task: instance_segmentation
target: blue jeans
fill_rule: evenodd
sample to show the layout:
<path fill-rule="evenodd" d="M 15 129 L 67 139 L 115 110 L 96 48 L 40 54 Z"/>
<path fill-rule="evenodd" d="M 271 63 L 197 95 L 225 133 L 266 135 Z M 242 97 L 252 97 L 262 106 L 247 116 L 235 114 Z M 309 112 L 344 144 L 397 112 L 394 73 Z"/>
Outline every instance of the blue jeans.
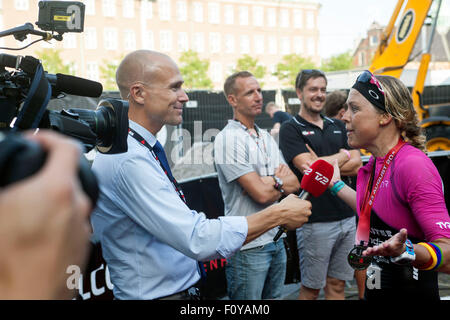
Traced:
<path fill-rule="evenodd" d="M 286 274 L 286 253 L 283 240 L 279 240 L 277 243 L 272 242 L 265 245 L 250 249 L 237 252 L 233 257 L 227 259 L 227 264 L 225 268 L 227 283 L 228 297 L 233 300 L 250 300 L 273 299 L 281 298 Z"/>

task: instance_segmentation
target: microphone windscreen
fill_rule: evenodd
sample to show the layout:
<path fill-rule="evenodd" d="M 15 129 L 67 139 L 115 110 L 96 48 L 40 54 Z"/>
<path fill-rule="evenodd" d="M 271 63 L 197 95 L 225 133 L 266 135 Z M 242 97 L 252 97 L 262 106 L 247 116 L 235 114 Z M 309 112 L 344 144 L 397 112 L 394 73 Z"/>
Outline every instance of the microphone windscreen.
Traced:
<path fill-rule="evenodd" d="M 301 189 L 305 190 L 315 197 L 319 196 L 326 191 L 333 175 L 334 170 L 333 166 L 326 161 L 321 159 L 318 159 L 305 171 L 301 183 Z"/>
<path fill-rule="evenodd" d="M 100 97 L 103 91 L 102 84 L 98 82 L 77 77 L 58 73 L 56 75 L 56 88 L 57 90 L 68 94 L 81 96 L 92 97 Z"/>

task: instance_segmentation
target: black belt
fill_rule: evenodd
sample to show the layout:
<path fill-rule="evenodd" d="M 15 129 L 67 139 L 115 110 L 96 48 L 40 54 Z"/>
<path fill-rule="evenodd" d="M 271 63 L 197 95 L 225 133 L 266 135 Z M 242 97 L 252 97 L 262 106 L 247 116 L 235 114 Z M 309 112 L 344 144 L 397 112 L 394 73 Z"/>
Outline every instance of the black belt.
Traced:
<path fill-rule="evenodd" d="M 189 288 L 177 293 L 163 297 L 156 299 L 159 300 L 189 300 L 196 301 L 203 300 L 201 285 L 200 281 L 196 283 L 196 284 Z"/>

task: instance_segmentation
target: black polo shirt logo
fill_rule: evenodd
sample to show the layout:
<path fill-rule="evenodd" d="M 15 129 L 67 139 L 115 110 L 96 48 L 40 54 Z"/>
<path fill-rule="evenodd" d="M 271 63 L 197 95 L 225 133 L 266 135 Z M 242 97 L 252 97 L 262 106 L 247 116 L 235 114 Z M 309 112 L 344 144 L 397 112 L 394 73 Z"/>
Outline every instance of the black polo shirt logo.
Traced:
<path fill-rule="evenodd" d="M 316 133 L 313 131 L 302 131 L 302 134 L 305 136 L 313 135 Z"/>

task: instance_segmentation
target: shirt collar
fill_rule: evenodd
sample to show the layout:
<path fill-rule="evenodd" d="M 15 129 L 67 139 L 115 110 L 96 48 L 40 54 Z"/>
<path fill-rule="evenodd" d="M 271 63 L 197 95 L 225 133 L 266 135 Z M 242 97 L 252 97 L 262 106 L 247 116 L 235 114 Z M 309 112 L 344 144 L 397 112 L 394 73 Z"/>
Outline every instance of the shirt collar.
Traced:
<path fill-rule="evenodd" d="M 314 125 L 312 124 L 303 118 L 298 114 L 296 114 L 294 118 L 295 122 L 303 126 L 310 125 Z M 332 119 L 321 114 L 320 115 L 324 122 L 324 126 L 328 124 L 328 122 L 330 123 L 334 123 L 334 121 Z"/>
<path fill-rule="evenodd" d="M 245 126 L 239 121 L 233 119 L 229 119 L 228 122 L 228 124 L 237 128 L 239 127 L 245 130 L 247 130 L 249 129 Z M 260 132 L 261 128 L 255 123 L 254 122 L 254 126 L 257 132 Z"/>
<path fill-rule="evenodd" d="M 155 136 L 150 132 L 146 129 L 137 123 L 131 120 L 129 120 L 129 127 L 136 131 L 136 132 L 144 138 L 151 147 L 155 147 L 153 146 L 155 145 L 157 140 Z"/>

